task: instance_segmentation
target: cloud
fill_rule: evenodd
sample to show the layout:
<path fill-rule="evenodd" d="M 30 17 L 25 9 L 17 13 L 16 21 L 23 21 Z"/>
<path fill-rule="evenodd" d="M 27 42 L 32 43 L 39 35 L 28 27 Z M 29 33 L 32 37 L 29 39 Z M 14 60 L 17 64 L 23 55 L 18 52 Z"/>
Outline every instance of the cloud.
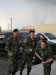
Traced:
<path fill-rule="evenodd" d="M 22 28 L 23 26 L 32 25 L 36 25 L 43 22 L 44 23 L 54 23 L 55 22 L 56 24 L 56 0 L 0 0 L 0 27 L 2 24 L 3 29 L 6 29 L 6 26 L 8 30 L 8 24 L 10 21 L 11 16 L 13 20 L 13 29 L 17 27 L 18 28 Z M 6 25 L 5 27 L 3 26 Z"/>
<path fill-rule="evenodd" d="M 42 4 L 53 5 L 51 4 L 55 5 L 54 4 L 56 5 L 56 0 L 26 0 L 24 1 L 31 2 Z"/>

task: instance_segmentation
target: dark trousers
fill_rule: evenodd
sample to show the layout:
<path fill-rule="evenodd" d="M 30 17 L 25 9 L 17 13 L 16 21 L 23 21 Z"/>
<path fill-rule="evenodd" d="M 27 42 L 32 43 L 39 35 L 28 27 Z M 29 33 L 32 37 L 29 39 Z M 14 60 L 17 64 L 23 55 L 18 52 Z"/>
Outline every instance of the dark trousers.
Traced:
<path fill-rule="evenodd" d="M 32 59 L 24 57 L 26 58 L 22 59 L 20 67 L 20 72 L 22 72 L 26 63 L 27 66 L 27 73 L 28 75 L 31 71 L 32 65 Z"/>
<path fill-rule="evenodd" d="M 45 64 L 44 67 L 44 75 L 50 75 L 51 71 L 51 64 Z"/>

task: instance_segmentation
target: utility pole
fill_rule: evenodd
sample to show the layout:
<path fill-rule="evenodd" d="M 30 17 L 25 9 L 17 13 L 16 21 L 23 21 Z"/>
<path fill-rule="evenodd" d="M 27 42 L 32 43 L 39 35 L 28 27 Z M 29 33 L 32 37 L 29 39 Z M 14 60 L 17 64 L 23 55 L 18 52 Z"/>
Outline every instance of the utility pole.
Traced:
<path fill-rule="evenodd" d="M 8 24 L 8 32 L 9 30 L 9 22 Z"/>
<path fill-rule="evenodd" d="M 11 30 L 12 33 L 12 18 L 10 18 Z"/>

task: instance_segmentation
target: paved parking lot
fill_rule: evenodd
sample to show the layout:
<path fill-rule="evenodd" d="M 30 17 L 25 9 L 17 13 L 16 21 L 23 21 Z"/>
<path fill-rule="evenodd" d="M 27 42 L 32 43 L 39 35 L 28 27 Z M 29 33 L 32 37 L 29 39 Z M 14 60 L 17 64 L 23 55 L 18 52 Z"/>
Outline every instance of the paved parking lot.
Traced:
<path fill-rule="evenodd" d="M 6 61 L 0 60 L 0 75 L 6 75 L 6 74 L 8 67 L 8 62 Z"/>
<path fill-rule="evenodd" d="M 8 65 L 7 56 L 3 54 L 2 56 L 0 53 L 0 75 L 6 75 L 8 69 Z M 30 75 L 43 75 L 43 68 L 42 64 L 37 65 L 33 66 L 32 70 Z M 56 62 L 55 60 L 52 66 L 52 68 L 51 75 L 56 75 Z M 26 71 L 27 73 L 26 68 L 23 72 L 23 75 L 26 75 Z M 15 74 L 18 75 L 19 75 L 19 71 Z"/>
<path fill-rule="evenodd" d="M 43 68 L 42 64 L 37 65 L 33 66 L 32 70 L 30 75 L 43 75 Z M 55 61 L 52 66 L 52 68 L 51 75 L 56 75 L 56 61 Z M 26 69 L 23 71 L 23 75 L 26 75 L 27 70 Z M 19 75 L 19 73 L 18 71 L 16 75 Z"/>
<path fill-rule="evenodd" d="M 5 53 L 0 53 L 0 75 L 6 75 L 7 70 L 8 68 L 8 64 L 7 57 Z"/>

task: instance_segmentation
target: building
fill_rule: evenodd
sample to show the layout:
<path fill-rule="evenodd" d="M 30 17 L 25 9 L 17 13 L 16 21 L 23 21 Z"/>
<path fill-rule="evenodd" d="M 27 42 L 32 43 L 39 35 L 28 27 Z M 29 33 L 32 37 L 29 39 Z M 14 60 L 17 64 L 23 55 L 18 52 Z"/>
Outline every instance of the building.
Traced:
<path fill-rule="evenodd" d="M 29 31 L 31 29 L 36 30 L 38 32 L 48 32 L 52 33 L 56 35 L 56 24 L 39 24 L 35 27 L 36 26 L 27 26 L 22 28 L 21 31 Z"/>
<path fill-rule="evenodd" d="M 32 30 L 30 29 L 35 30 L 35 27 L 33 26 L 25 26 L 27 27 L 23 27 L 21 30 L 21 31 L 25 31 L 29 32 L 29 30 Z"/>
<path fill-rule="evenodd" d="M 56 24 L 38 24 L 37 27 L 37 32 L 48 32 L 52 33 L 56 35 Z"/>

